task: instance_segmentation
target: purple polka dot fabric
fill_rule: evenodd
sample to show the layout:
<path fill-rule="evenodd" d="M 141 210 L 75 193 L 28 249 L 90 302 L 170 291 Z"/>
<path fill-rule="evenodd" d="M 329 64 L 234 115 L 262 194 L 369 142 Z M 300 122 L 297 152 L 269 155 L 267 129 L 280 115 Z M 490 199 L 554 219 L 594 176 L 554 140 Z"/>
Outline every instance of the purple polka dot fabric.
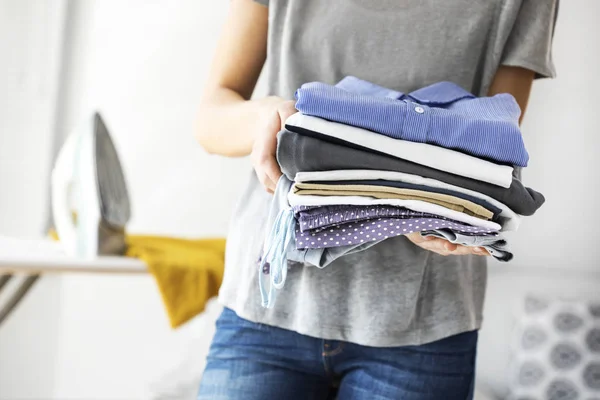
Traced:
<path fill-rule="evenodd" d="M 447 219 L 447 218 L 431 214 L 410 210 L 403 207 L 381 205 L 371 206 L 336 205 L 334 206 L 298 206 L 294 207 L 295 215 L 298 221 L 299 227 L 302 232 L 352 222 L 363 221 L 381 217 L 406 218 L 432 218 Z"/>
<path fill-rule="evenodd" d="M 328 206 L 324 207 L 299 207 L 295 209 L 298 220 L 296 231 L 296 249 L 309 249 L 326 248 L 361 244 L 371 241 L 378 241 L 393 237 L 411 233 L 444 228 L 450 229 L 460 234 L 481 236 L 498 235 L 497 231 L 469 225 L 442 217 L 423 213 L 416 212 L 399 207 L 387 206 L 368 207 L 360 206 Z M 378 215 L 391 215 L 391 216 L 378 217 Z"/>
<path fill-rule="evenodd" d="M 421 231 L 444 228 L 449 228 L 458 233 L 479 235 L 496 233 L 493 231 L 448 220 L 444 220 L 437 218 L 408 218 L 404 219 L 386 218 L 377 218 L 377 219 L 337 225 L 325 229 L 302 232 L 300 229 L 296 229 L 296 249 L 307 249 L 326 248 L 359 244 L 371 241 L 383 240 L 388 238 Z"/>

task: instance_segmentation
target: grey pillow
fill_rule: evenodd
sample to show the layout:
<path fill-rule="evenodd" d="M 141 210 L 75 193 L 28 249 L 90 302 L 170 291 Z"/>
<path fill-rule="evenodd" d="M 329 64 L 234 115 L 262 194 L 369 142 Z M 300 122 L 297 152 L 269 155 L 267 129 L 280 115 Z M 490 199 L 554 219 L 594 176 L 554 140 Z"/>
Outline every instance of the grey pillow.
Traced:
<path fill-rule="evenodd" d="M 600 301 L 570 300 L 553 299 L 529 295 L 524 299 L 523 306 L 519 313 L 511 360 L 509 387 L 510 392 L 509 399 L 516 400 L 600 400 Z"/>

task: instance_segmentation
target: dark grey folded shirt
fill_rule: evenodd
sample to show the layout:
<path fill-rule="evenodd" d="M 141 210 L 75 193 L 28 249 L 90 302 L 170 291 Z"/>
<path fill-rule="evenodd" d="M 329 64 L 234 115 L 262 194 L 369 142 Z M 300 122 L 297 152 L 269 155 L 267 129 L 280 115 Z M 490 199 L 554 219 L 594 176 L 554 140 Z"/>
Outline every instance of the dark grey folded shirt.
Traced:
<path fill-rule="evenodd" d="M 287 130 L 283 130 L 278 134 L 277 159 L 283 172 L 290 180 L 294 180 L 296 173 L 316 171 L 358 169 L 397 171 L 433 179 L 481 193 L 489 196 L 504 204 L 516 213 L 527 216 L 533 215 L 545 201 L 544 195 L 523 185 L 520 180 L 514 178 L 510 187 L 506 188 L 468 178 L 463 177 L 386 155 L 327 141 Z"/>

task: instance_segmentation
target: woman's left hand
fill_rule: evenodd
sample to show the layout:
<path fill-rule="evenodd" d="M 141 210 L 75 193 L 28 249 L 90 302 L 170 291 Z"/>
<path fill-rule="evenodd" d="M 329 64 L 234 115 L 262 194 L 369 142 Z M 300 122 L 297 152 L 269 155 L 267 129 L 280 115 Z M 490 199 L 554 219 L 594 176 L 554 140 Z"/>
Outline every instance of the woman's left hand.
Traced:
<path fill-rule="evenodd" d="M 412 243 L 424 249 L 444 256 L 451 255 L 466 255 L 470 254 L 484 256 L 488 256 L 490 255 L 483 247 L 473 247 L 454 244 L 444 239 L 433 237 L 425 237 L 421 236 L 420 232 L 415 232 L 410 234 L 405 235 Z"/>

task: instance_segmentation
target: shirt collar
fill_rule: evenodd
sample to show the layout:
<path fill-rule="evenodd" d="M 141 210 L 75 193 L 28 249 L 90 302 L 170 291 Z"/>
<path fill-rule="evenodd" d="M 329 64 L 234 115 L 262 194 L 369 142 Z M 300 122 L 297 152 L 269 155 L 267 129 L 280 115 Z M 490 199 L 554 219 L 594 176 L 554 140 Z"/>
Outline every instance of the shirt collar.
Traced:
<path fill-rule="evenodd" d="M 422 88 L 412 92 L 407 96 L 422 104 L 431 105 L 440 105 L 447 104 L 468 98 L 475 98 L 475 96 L 452 82 L 443 81 Z M 405 93 L 383 87 L 367 81 L 362 80 L 353 76 L 347 76 L 335 85 L 336 87 L 353 93 L 365 95 L 395 99 L 401 99 L 406 97 Z"/>
<path fill-rule="evenodd" d="M 452 103 L 467 98 L 475 98 L 475 96 L 452 82 L 442 81 L 419 89 L 410 93 L 409 96 L 421 104 L 432 105 L 440 105 Z"/>

